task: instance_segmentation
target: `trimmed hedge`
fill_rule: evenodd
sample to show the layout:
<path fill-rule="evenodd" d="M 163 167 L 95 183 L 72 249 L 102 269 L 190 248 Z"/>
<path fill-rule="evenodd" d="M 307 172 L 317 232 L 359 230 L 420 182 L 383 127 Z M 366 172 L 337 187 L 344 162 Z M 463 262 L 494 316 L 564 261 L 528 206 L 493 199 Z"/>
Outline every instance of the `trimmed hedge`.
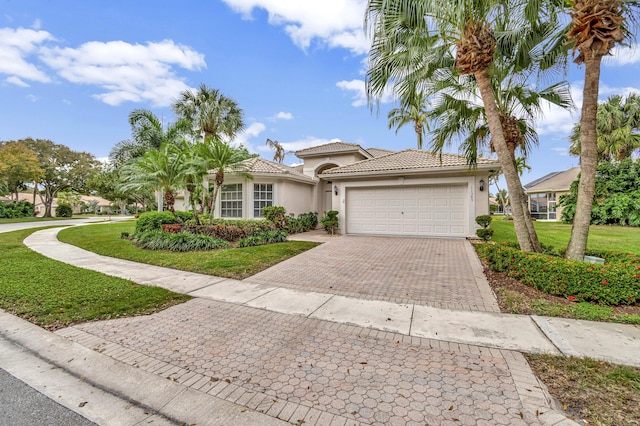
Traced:
<path fill-rule="evenodd" d="M 135 230 L 136 234 L 148 232 L 156 230 L 160 230 L 162 225 L 171 224 L 177 224 L 178 221 L 174 215 L 169 211 L 163 211 L 161 212 L 148 212 L 141 214 L 137 220 Z"/>
<path fill-rule="evenodd" d="M 188 233 L 169 233 L 157 230 L 138 233 L 133 238 L 134 243 L 143 248 L 153 250 L 166 250 L 178 252 L 198 251 L 222 249 L 230 248 L 228 242 L 205 235 L 199 235 Z"/>
<path fill-rule="evenodd" d="M 23 201 L 0 202 L 0 218 L 15 218 L 30 217 L 34 216 L 34 207 L 32 203 L 23 200 Z"/>
<path fill-rule="evenodd" d="M 484 244 L 475 246 L 478 254 L 485 264 L 497 271 L 503 272 L 527 285 L 552 295 L 567 297 L 578 302 L 583 301 L 611 305 L 634 305 L 640 301 L 640 257 L 626 254 L 607 255 L 607 265 L 600 265 L 570 260 L 546 254 L 524 252 L 506 244 Z"/>
<path fill-rule="evenodd" d="M 56 217 L 72 217 L 73 213 L 72 207 L 70 205 L 66 204 L 61 204 L 56 207 L 55 212 Z"/>

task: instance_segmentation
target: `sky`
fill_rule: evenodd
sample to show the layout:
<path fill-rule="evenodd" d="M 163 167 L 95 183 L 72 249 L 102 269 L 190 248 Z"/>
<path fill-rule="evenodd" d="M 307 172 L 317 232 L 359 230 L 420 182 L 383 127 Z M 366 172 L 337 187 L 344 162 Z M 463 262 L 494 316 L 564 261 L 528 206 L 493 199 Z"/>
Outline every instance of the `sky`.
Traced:
<path fill-rule="evenodd" d="M 270 160 L 274 155 L 265 144 L 267 138 L 279 141 L 288 152 L 337 140 L 393 150 L 416 148 L 416 137 L 410 124 L 397 131 L 388 128 L 387 111 L 397 106 L 391 95 L 382 99 L 379 110 L 368 105 L 364 85 L 369 44 L 362 27 L 366 0 L 220 0 L 146 1 L 116 0 L 102 1 L 70 0 L 0 0 L 0 141 L 28 138 L 48 139 L 104 159 L 117 142 L 131 138 L 127 117 L 134 108 L 149 109 L 166 123 L 177 120 L 170 106 L 181 92 L 205 84 L 234 99 L 244 111 L 246 130 L 234 141 Z M 552 108 L 535 123 L 541 144 L 531 152 L 528 162 L 531 169 L 521 177 L 524 184 L 550 172 L 564 170 L 579 164 L 578 157 L 568 156 L 568 134 L 579 117 L 584 68 L 573 65 L 566 76 L 578 108 L 572 112 Z M 634 47 L 616 49 L 613 56 L 605 59 L 601 77 L 600 101 L 612 95 L 640 92 L 640 51 Z M 300 162 L 292 153 L 285 158 L 286 165 Z M 448 152 L 458 152 L 454 145 Z"/>

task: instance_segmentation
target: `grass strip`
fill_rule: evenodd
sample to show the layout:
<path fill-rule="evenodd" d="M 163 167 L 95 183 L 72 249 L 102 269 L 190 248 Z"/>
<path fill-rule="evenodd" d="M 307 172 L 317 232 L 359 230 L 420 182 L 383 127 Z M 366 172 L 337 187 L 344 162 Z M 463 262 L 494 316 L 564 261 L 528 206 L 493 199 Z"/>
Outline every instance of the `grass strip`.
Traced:
<path fill-rule="evenodd" d="M 640 419 L 640 368 L 621 366 L 597 360 L 547 355 L 526 355 L 533 370 L 548 388 L 550 393 L 562 406 L 567 413 L 581 424 L 598 425 L 636 425 Z"/>
<path fill-rule="evenodd" d="M 0 234 L 0 258 L 2 262 L 2 274 L 0 274 L 0 307 L 12 313 L 50 330 L 61 328 L 77 322 L 149 314 L 189 300 L 190 296 L 177 294 L 162 288 L 135 284 L 134 282 L 79 268 L 47 258 L 27 248 L 21 241 L 36 230 L 28 229 Z"/>
<path fill-rule="evenodd" d="M 96 253 L 102 255 L 158 266 L 234 279 L 244 279 L 287 259 L 319 245 L 313 242 L 291 241 L 261 246 L 210 251 L 188 252 L 184 253 L 156 250 L 146 250 L 135 246 L 131 241 L 119 238 L 122 232 L 134 233 L 135 227 L 135 222 L 115 222 L 69 228 L 60 232 L 58 237 L 62 241 Z"/>

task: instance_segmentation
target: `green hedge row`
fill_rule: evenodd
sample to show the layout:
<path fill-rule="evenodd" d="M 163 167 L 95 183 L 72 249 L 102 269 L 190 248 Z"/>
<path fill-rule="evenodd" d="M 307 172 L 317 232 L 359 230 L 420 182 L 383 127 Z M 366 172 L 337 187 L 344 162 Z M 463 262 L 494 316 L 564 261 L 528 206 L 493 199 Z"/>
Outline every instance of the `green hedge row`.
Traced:
<path fill-rule="evenodd" d="M 497 271 L 503 272 L 527 285 L 553 295 L 566 297 L 572 300 L 593 302 L 610 305 L 634 305 L 640 301 L 640 257 L 623 254 L 607 255 L 607 265 L 601 265 L 569 260 L 560 257 L 544 254 L 524 252 L 506 244 L 483 244 L 475 246 L 479 256 L 485 264 Z"/>
<path fill-rule="evenodd" d="M 259 234 L 238 240 L 238 247 L 242 248 L 270 244 L 278 243 L 287 241 L 287 232 L 283 230 L 276 230 L 272 231 L 266 231 L 260 234 Z"/>

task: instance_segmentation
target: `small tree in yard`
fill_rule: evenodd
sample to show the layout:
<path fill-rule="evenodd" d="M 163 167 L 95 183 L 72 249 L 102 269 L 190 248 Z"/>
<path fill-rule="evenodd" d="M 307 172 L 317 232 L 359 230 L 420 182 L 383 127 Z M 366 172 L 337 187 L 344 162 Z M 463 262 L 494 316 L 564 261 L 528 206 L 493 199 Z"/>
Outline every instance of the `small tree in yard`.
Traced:
<path fill-rule="evenodd" d="M 487 241 L 492 238 L 493 233 L 493 229 L 488 228 L 493 218 L 489 215 L 482 215 L 476 217 L 476 223 L 483 228 L 476 230 L 476 235 L 482 239 L 482 240 Z"/>
<path fill-rule="evenodd" d="M 335 231 L 339 229 L 338 211 L 333 210 L 326 212 L 324 217 L 322 217 L 320 221 L 327 233 L 334 235 Z"/>

